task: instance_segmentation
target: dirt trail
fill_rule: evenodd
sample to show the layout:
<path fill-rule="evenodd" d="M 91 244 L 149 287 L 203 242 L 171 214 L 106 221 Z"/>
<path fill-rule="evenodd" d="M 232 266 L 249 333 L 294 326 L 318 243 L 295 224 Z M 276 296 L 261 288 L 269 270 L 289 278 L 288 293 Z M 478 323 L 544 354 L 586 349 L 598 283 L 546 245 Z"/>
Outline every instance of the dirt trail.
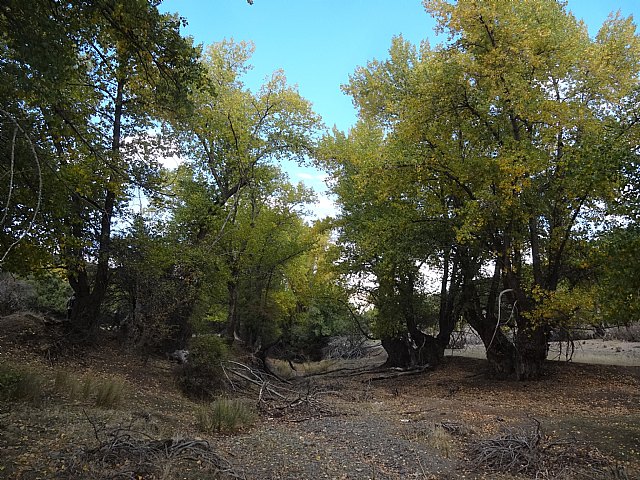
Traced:
<path fill-rule="evenodd" d="M 486 362 L 468 358 L 448 358 L 442 368 L 414 375 L 373 381 L 377 374 L 363 374 L 348 378 L 322 376 L 315 379 L 317 386 L 341 393 L 326 398 L 334 415 L 310 415 L 306 418 L 271 418 L 252 432 L 222 440 L 217 444 L 239 465 L 243 465 L 247 479 L 279 478 L 284 479 L 402 479 L 406 478 L 467 479 L 533 478 L 527 474 L 511 475 L 476 469 L 469 447 L 510 428 L 533 427 L 539 420 L 547 440 L 571 443 L 575 458 L 582 458 L 585 467 L 565 470 L 561 477 L 539 473 L 537 478 L 614 478 L 606 471 L 587 466 L 607 457 L 611 465 L 621 464 L 629 478 L 640 478 L 640 433 L 640 368 L 549 363 L 549 375 L 539 382 L 492 382 L 485 377 Z M 443 436 L 441 425 L 449 429 Z"/>

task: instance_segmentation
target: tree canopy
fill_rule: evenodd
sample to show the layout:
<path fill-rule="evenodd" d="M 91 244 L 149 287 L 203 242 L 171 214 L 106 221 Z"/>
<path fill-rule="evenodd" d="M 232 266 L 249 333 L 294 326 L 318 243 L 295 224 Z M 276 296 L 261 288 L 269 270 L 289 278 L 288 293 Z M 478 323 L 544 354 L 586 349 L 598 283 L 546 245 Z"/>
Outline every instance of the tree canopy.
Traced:
<path fill-rule="evenodd" d="M 329 335 L 348 332 L 360 306 L 373 322 L 357 327 L 381 339 L 391 365 L 439 364 L 456 328 L 468 323 L 482 339 L 494 373 L 525 379 L 539 377 L 551 334 L 582 324 L 618 323 L 637 319 L 637 263 L 633 254 L 638 244 L 640 41 L 634 20 L 613 13 L 594 36 L 557 0 L 424 0 L 423 5 L 447 40 L 439 45 L 413 45 L 399 36 L 392 41 L 387 58 L 356 68 L 343 90 L 352 97 L 359 119 L 349 132 L 327 132 L 311 105 L 278 69 L 254 92 L 244 84 L 254 45 L 226 40 L 201 48 L 181 34 L 182 18 L 159 12 L 157 0 L 6 1 L 0 7 L 0 156 L 0 269 L 25 276 L 47 270 L 63 273 L 74 295 L 69 318 L 83 340 L 106 321 L 119 326 L 126 341 L 152 352 L 185 345 L 193 335 L 217 334 L 264 357 L 277 349 L 288 357 L 316 352 Z M 334 221 L 310 221 L 306 214 L 315 192 L 291 182 L 281 167 L 284 162 L 314 163 L 328 172 L 341 212 Z M 180 157 L 180 167 L 169 171 L 160 162 L 171 154 Z"/>
<path fill-rule="evenodd" d="M 537 376 L 546 354 L 549 331 L 571 321 L 580 305 L 563 305 L 568 314 L 554 315 L 560 291 L 570 291 L 580 298 L 578 286 L 571 279 L 583 241 L 590 241 L 612 212 L 610 207 L 632 187 L 637 153 L 636 103 L 631 101 L 638 93 L 640 42 L 632 19 L 611 15 L 594 39 L 562 4 L 553 0 L 487 1 L 424 1 L 425 9 L 437 19 L 439 30 L 448 34 L 449 43 L 432 48 L 427 42 L 416 48 L 399 37 L 393 41 L 387 61 L 374 61 L 356 70 L 346 88 L 358 109 L 361 122 L 346 136 L 336 133 L 327 140 L 326 164 L 335 177 L 335 190 L 343 207 L 342 225 L 347 251 L 365 248 L 369 239 L 383 236 L 354 233 L 354 225 L 403 238 L 415 248 L 402 241 L 390 241 L 387 250 L 378 245 L 372 250 L 389 260 L 405 254 L 412 270 L 436 256 L 449 265 L 439 272 L 458 296 L 459 311 L 484 341 L 490 361 L 497 372 L 528 378 Z M 516 311 L 514 324 L 503 325 L 496 308 L 502 291 Z M 373 215 L 360 216 L 365 207 L 351 207 L 355 191 L 364 206 L 376 201 Z M 367 151 L 369 138 L 377 144 Z M 381 289 L 384 278 L 376 274 Z"/>

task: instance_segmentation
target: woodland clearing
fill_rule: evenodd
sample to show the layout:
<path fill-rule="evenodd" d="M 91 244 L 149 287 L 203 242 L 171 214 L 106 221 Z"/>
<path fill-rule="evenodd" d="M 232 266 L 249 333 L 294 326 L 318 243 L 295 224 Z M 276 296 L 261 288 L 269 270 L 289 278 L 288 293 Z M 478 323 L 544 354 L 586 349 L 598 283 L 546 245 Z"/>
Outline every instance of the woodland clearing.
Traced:
<path fill-rule="evenodd" d="M 45 354 L 46 330 L 35 315 L 0 318 L 0 366 L 16 366 L 37 373 L 43 380 L 42 396 L 32 401 L 1 401 L 0 406 L 0 478 L 14 479 L 79 478 L 191 479 L 206 478 L 288 479 L 400 479 L 561 478 L 628 479 L 640 477 L 640 367 L 548 362 L 545 378 L 535 382 L 496 381 L 486 376 L 486 360 L 449 355 L 439 369 L 408 372 L 380 369 L 385 356 L 375 351 L 365 359 L 326 361 L 298 366 L 287 384 L 272 379 L 259 389 L 239 388 L 231 394 L 261 408 L 254 422 L 232 433 L 203 433 L 194 414 L 200 404 L 184 397 L 177 388 L 171 371 L 176 367 L 164 359 L 151 357 L 145 362 L 140 357 L 119 351 L 111 339 L 90 350 L 49 357 Z M 97 407 L 92 396 L 74 396 L 52 387 L 64 372 L 67 377 L 122 385 L 122 400 L 107 407 Z M 266 399 L 269 388 L 299 392 L 298 401 L 283 404 Z M 284 374 L 285 365 L 272 360 L 271 366 Z M 514 462 L 500 453 L 505 447 Z"/>

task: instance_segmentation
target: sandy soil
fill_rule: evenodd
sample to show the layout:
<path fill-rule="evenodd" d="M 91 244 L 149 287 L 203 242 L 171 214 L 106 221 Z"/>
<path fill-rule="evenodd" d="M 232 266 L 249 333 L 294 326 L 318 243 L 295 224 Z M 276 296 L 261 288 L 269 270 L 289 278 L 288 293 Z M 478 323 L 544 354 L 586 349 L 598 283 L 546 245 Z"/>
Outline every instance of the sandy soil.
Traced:
<path fill-rule="evenodd" d="M 583 340 L 574 342 L 573 352 L 566 343 L 554 342 L 550 344 L 549 354 L 548 358 L 551 360 L 603 365 L 636 366 L 640 366 L 640 342 L 626 342 L 614 340 Z M 485 351 L 483 345 L 469 345 L 465 349 L 457 350 L 447 350 L 446 354 L 452 356 L 461 356 L 473 358 L 485 358 Z"/>

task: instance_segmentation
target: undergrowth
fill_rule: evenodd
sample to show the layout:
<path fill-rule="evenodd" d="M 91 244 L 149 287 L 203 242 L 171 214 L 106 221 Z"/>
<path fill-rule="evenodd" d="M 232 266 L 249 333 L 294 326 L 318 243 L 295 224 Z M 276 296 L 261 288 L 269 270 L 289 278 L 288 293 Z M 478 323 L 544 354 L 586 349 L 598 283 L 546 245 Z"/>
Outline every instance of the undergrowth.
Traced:
<path fill-rule="evenodd" d="M 9 363 L 0 364 L 0 400 L 10 402 L 25 402 L 33 404 L 40 404 L 46 399 L 56 396 L 61 396 L 70 400 L 91 403 L 100 408 L 113 409 L 121 405 L 125 392 L 125 387 L 122 382 L 112 379 L 97 380 L 88 376 L 80 378 L 74 376 L 68 372 L 60 370 L 55 373 L 52 379 L 50 374 L 33 369 Z"/>
<path fill-rule="evenodd" d="M 234 432 L 252 424 L 255 421 L 256 415 L 254 408 L 241 400 L 235 399 L 220 398 L 208 404 L 199 406 L 195 411 L 196 421 L 200 430 L 207 433 L 220 432 Z"/>

